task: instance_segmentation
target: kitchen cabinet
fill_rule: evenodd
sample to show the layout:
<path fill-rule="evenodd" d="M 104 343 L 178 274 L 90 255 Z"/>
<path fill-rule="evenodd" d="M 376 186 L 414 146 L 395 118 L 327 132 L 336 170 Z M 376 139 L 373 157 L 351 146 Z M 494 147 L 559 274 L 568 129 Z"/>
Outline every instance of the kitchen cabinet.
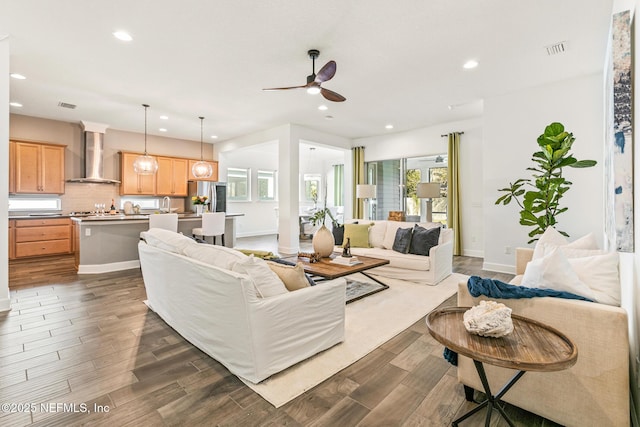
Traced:
<path fill-rule="evenodd" d="M 14 157 L 9 159 L 13 166 L 14 179 L 13 186 L 14 194 L 63 194 L 65 190 L 64 168 L 65 162 L 65 150 L 66 146 L 43 143 L 13 141 L 13 148 L 9 153 Z M 10 182 L 12 172 L 10 167 Z"/>
<path fill-rule="evenodd" d="M 218 161 L 205 161 L 212 166 L 213 172 L 211 177 L 207 178 L 197 178 L 193 175 L 192 170 L 192 166 L 200 160 L 190 159 L 188 166 L 188 181 L 211 181 L 215 182 L 218 181 Z"/>
<path fill-rule="evenodd" d="M 15 258 L 71 253 L 71 223 L 69 218 L 52 218 L 48 219 L 23 219 L 15 220 L 14 237 L 15 241 L 14 250 Z"/>
<path fill-rule="evenodd" d="M 121 152 L 121 176 L 120 195 L 156 195 L 156 174 L 150 175 L 141 175 L 134 172 L 133 165 L 136 158 L 142 154 L 136 153 Z"/>
<path fill-rule="evenodd" d="M 188 167 L 189 162 L 187 159 L 166 157 L 157 157 L 159 166 L 157 174 L 156 189 L 156 194 L 160 196 L 174 196 L 185 197 L 188 193 L 187 189 Z"/>
<path fill-rule="evenodd" d="M 8 251 L 8 256 L 10 260 L 15 258 L 15 221 L 13 220 L 9 220 L 8 239 L 9 246 Z"/>
<path fill-rule="evenodd" d="M 9 143 L 9 193 L 11 194 L 15 193 L 15 144 L 12 140 Z"/>

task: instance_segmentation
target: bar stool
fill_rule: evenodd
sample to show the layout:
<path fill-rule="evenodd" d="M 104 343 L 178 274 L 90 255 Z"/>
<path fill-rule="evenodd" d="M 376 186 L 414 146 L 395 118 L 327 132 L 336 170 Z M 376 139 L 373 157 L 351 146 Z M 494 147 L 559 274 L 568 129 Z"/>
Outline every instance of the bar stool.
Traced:
<path fill-rule="evenodd" d="M 174 213 L 169 213 L 165 214 L 153 214 L 149 216 L 149 228 L 160 228 L 175 232 L 177 233 L 178 225 L 178 214 Z"/>
<path fill-rule="evenodd" d="M 225 224 L 226 212 L 212 212 L 210 213 L 203 213 L 202 218 L 202 227 L 193 229 L 192 232 L 193 237 L 200 236 L 205 239 L 210 236 L 212 237 L 212 244 L 216 245 L 216 236 L 222 236 L 222 245 L 225 246 L 224 236 L 225 228 Z"/>

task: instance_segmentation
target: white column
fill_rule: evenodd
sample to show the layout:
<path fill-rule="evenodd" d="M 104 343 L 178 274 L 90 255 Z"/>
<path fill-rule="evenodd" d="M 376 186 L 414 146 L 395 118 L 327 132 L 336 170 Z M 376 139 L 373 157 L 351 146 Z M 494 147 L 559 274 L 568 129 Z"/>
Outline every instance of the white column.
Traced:
<path fill-rule="evenodd" d="M 289 125 L 283 127 L 278 139 L 279 160 L 278 173 L 278 189 L 279 205 L 278 228 L 279 237 L 278 244 L 278 251 L 281 255 L 288 254 L 296 254 L 299 250 L 299 157 L 299 138 L 296 131 Z"/>
<path fill-rule="evenodd" d="M 0 152 L 6 153 L 0 157 L 0 175 L 0 206 L 5 206 L 0 211 L 0 312 L 10 310 L 9 284 L 8 269 L 8 176 L 8 172 L 9 132 L 9 43 L 8 37 L 0 32 Z"/>

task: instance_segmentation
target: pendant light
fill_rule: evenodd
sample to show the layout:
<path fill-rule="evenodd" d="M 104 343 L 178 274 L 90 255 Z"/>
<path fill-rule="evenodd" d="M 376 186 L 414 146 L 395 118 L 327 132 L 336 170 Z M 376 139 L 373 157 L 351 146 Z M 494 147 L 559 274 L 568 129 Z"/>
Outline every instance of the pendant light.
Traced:
<path fill-rule="evenodd" d="M 200 116 L 199 118 L 201 122 L 201 160 L 193 164 L 192 169 L 192 173 L 195 178 L 203 179 L 211 177 L 213 173 L 213 169 L 210 163 L 203 161 L 203 123 L 204 117 Z"/>
<path fill-rule="evenodd" d="M 144 151 L 144 155 L 138 156 L 133 163 L 133 167 L 135 172 L 140 175 L 152 175 L 156 173 L 158 169 L 158 163 L 155 157 L 149 156 L 147 153 L 147 110 L 149 106 L 148 104 L 142 104 L 145 110 L 145 118 L 144 137 L 145 147 Z"/>

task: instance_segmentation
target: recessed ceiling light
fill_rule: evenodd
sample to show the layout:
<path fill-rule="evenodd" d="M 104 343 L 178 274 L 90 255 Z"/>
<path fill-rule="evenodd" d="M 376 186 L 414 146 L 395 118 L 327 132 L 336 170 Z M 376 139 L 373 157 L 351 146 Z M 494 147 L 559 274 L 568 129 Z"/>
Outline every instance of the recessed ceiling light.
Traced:
<path fill-rule="evenodd" d="M 384 127 L 387 129 L 392 129 L 395 127 L 391 124 L 388 124 Z"/>
<path fill-rule="evenodd" d="M 463 66 L 463 68 L 468 69 L 472 69 L 477 67 L 478 66 L 478 62 L 475 60 L 468 60 Z"/>
<path fill-rule="evenodd" d="M 126 32 L 124 31 L 117 31 L 113 33 L 113 36 L 122 41 L 132 41 L 132 36 Z"/>
<path fill-rule="evenodd" d="M 167 132 L 167 129 L 165 128 L 159 128 L 159 131 L 162 132 Z"/>
<path fill-rule="evenodd" d="M 10 76 L 11 77 L 15 79 L 23 80 L 27 78 L 25 76 L 18 73 L 11 73 Z"/>
<path fill-rule="evenodd" d="M 324 111 L 328 109 L 329 108 L 325 105 L 320 105 L 318 108 L 319 110 Z"/>
<path fill-rule="evenodd" d="M 213 139 L 217 139 L 219 137 L 216 135 L 211 135 L 212 140 Z"/>
<path fill-rule="evenodd" d="M 165 115 L 161 115 L 159 118 L 162 120 L 168 120 L 169 118 L 169 117 Z"/>
<path fill-rule="evenodd" d="M 15 107 L 23 107 L 23 105 L 21 103 L 17 102 L 10 102 L 9 105 Z"/>

